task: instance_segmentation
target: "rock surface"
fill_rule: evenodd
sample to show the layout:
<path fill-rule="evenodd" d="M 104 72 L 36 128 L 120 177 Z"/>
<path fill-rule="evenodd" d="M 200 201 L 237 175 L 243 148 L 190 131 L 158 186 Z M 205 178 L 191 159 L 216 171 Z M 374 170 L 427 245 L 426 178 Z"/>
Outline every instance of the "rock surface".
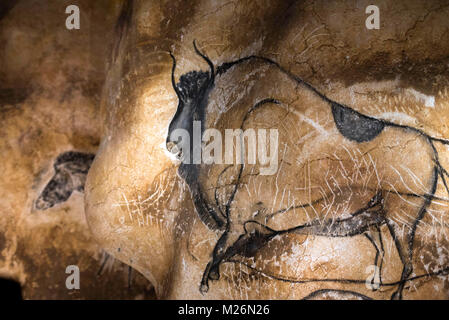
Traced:
<path fill-rule="evenodd" d="M 160 298 L 274 298 L 281 299 L 318 298 L 448 298 L 447 257 L 446 192 L 443 179 L 434 169 L 436 153 L 442 168 L 447 166 L 447 146 L 435 141 L 435 151 L 428 140 L 447 137 L 448 79 L 448 2 L 386 1 L 380 3 L 381 25 L 379 31 L 365 28 L 367 2 L 354 1 L 334 2 L 227 2 L 197 1 L 188 7 L 181 2 L 163 2 L 157 5 L 142 1 L 133 1 L 132 14 L 126 14 L 114 62 L 107 77 L 102 103 L 107 118 L 103 141 L 88 177 L 86 200 L 86 215 L 96 238 L 114 256 L 138 269 L 155 285 Z M 259 176 L 258 166 L 231 166 L 227 172 L 222 165 L 181 166 L 181 171 L 175 175 L 180 164 L 164 150 L 169 127 L 190 129 L 189 121 L 202 120 L 205 128 L 240 128 L 245 118 L 249 128 L 275 128 L 279 130 L 279 169 L 274 176 Z M 371 234 L 356 223 L 374 226 L 374 237 L 381 237 L 383 253 L 380 287 L 376 291 L 367 284 L 379 259 Z M 192 71 L 212 72 L 201 53 L 215 66 L 215 81 L 199 80 L 200 73 L 185 76 L 185 88 L 180 77 Z M 262 56 L 278 64 L 249 61 L 232 67 L 225 64 L 252 55 Z M 244 114 L 263 99 L 279 99 L 284 104 L 270 102 L 246 119 Z M 175 81 L 183 92 L 177 95 L 170 82 L 172 63 L 170 51 L 176 60 Z M 366 208 L 351 224 L 340 221 Z M 342 222 L 337 226 L 319 227 L 318 222 Z M 303 78 L 310 86 L 302 85 L 287 74 Z M 293 232 L 280 232 L 309 224 L 313 226 Z M 248 230 L 244 224 L 255 219 L 259 224 Z M 189 95 L 208 92 L 193 102 Z M 173 118 L 180 101 L 180 119 Z M 193 40 L 198 43 L 199 53 L 194 51 Z M 368 129 L 376 120 L 378 129 Z"/>
<path fill-rule="evenodd" d="M 78 32 L 63 28 L 65 2 L 46 7 L 50 19 L 42 19 L 37 30 L 27 17 L 40 5 L 34 1 L 20 1 L 0 21 L 5 47 L 0 51 L 2 102 L 0 113 L 3 175 L 0 180 L 3 244 L 0 271 L 19 280 L 29 292 L 25 297 L 66 297 L 71 294 L 60 288 L 52 295 L 41 287 L 50 287 L 47 267 L 55 262 L 63 285 L 64 267 L 74 256 L 90 275 L 85 281 L 100 291 L 78 295 L 79 299 L 103 295 L 107 287 L 94 285 L 93 266 L 99 266 L 98 245 L 110 255 L 140 272 L 153 286 L 158 299 L 449 299 L 448 267 L 449 135 L 449 3 L 445 1 L 379 1 L 380 29 L 368 30 L 365 25 L 367 1 L 240 1 L 236 2 L 196 1 L 126 1 L 82 2 L 81 12 L 87 13 Z M 193 121 L 200 121 L 204 129 L 216 129 L 224 138 L 226 129 L 277 129 L 276 167 L 266 175 L 260 162 L 253 164 L 185 164 L 175 157 L 187 157 L 189 148 L 169 136 L 178 128 L 194 134 Z M 96 154 L 87 176 L 84 199 L 76 190 L 67 200 L 41 212 L 32 206 L 52 177 L 59 181 L 83 180 L 72 169 L 56 175 L 52 164 L 62 152 L 73 151 Z M 141 278 L 131 294 L 120 293 L 124 283 L 115 282 L 117 297 L 145 297 L 145 281 Z M 108 278 L 111 282 L 122 272 L 118 270 Z M 52 199 L 65 198 L 57 191 Z"/>
<path fill-rule="evenodd" d="M 131 273 L 131 287 L 128 289 L 129 267 L 109 257 L 94 240 L 88 227 L 84 212 L 83 190 L 74 190 L 68 199 L 51 207 L 36 205 L 36 200 L 55 174 L 54 162 L 61 153 L 74 150 L 89 153 L 96 153 L 101 136 L 101 120 L 99 110 L 99 101 L 104 80 L 106 58 L 112 44 L 112 31 L 121 4 L 108 1 L 80 1 L 82 29 L 71 32 L 65 28 L 65 9 L 70 1 L 11 1 L 11 8 L 0 20 L 0 127 L 0 195 L 2 199 L 0 206 L 0 277 L 11 278 L 21 283 L 23 299 L 123 299 L 148 298 L 153 296 L 152 288 L 148 281 L 136 272 Z M 77 265 L 80 270 L 80 290 L 70 290 L 66 289 L 66 268 L 70 265 Z"/>

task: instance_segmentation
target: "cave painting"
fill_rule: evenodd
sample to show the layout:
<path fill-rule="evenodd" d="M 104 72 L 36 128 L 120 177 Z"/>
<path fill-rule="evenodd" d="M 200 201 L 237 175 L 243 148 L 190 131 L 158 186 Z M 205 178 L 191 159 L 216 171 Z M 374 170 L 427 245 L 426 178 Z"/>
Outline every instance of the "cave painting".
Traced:
<path fill-rule="evenodd" d="M 43 190 L 35 202 L 36 209 L 41 210 L 46 210 L 60 203 L 67 201 L 74 191 L 83 192 L 87 174 L 95 156 L 94 154 L 71 151 L 60 154 L 57 158 L 53 165 L 55 173 Z"/>
<path fill-rule="evenodd" d="M 280 128 L 279 170 L 272 176 L 260 175 L 260 165 L 195 164 L 181 163 L 178 172 L 189 187 L 197 213 L 208 227 L 221 233 L 205 269 L 200 285 L 201 293 L 206 294 L 212 281 L 218 281 L 220 277 L 220 265 L 224 263 L 245 263 L 241 258 L 253 257 L 274 238 L 289 235 L 311 235 L 329 237 L 351 237 L 360 235 L 369 239 L 376 251 L 374 264 L 378 273 L 374 278 L 378 285 L 396 286 L 391 299 L 401 299 L 405 283 L 411 280 L 416 230 L 432 203 L 448 201 L 447 197 L 437 197 L 436 191 L 439 184 L 448 192 L 447 179 L 448 173 L 441 163 L 438 148 L 449 144 L 448 140 L 431 136 L 418 128 L 362 114 L 354 109 L 330 99 L 304 80 L 282 68 L 276 61 L 259 56 L 250 56 L 215 66 L 206 55 L 200 52 L 194 42 L 194 50 L 209 64 L 209 71 L 192 71 L 181 76 L 179 82 L 175 82 L 176 60 L 173 55 L 172 84 L 180 103 L 169 127 L 167 145 L 169 151 L 182 153 L 183 144 L 170 139 L 170 133 L 179 128 L 192 132 L 192 121 L 201 121 L 203 130 L 212 127 L 218 129 L 267 127 Z M 384 262 L 384 245 L 380 229 L 382 225 L 388 228 L 403 266 L 400 280 L 395 283 L 382 283 L 382 266 Z M 327 294 L 326 290 L 311 294 L 308 298 Z M 355 292 L 345 292 L 346 295 L 368 298 Z M 295 282 L 278 276 L 277 280 Z M 343 278 L 328 281 L 350 281 Z"/>

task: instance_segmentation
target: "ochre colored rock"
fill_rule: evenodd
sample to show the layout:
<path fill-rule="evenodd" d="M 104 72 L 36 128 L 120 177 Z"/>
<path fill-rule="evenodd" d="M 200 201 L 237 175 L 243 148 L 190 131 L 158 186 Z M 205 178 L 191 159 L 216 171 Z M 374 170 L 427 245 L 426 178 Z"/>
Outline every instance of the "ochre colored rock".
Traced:
<path fill-rule="evenodd" d="M 101 146 L 88 176 L 85 201 L 87 218 L 96 238 L 111 254 L 140 271 L 153 283 L 160 298 L 258 298 L 272 299 L 329 298 L 448 298 L 446 215 L 448 193 L 444 185 L 448 161 L 447 140 L 448 76 L 447 5 L 443 2 L 386 2 L 381 4 L 381 30 L 367 30 L 365 8 L 354 1 L 299 3 L 268 2 L 263 5 L 252 2 L 219 4 L 209 1 L 197 1 L 188 6 L 180 2 L 164 2 L 157 5 L 135 0 L 123 15 L 120 39 L 105 85 L 102 106 L 106 116 L 106 128 Z M 279 134 L 279 165 L 274 175 L 260 175 L 262 165 L 212 164 L 180 164 L 166 148 L 184 158 L 188 147 L 166 137 L 175 130 L 184 129 L 193 134 L 193 120 L 200 120 L 205 129 L 215 128 L 224 135 L 225 129 L 277 129 Z M 174 60 L 176 65 L 173 88 L 170 77 Z"/>
<path fill-rule="evenodd" d="M 99 291 L 79 292 L 77 298 L 103 297 L 107 285 L 96 286 L 93 268 L 99 266 L 99 246 L 109 255 L 140 272 L 153 286 L 158 299 L 449 299 L 448 215 L 449 195 L 449 33 L 447 1 L 380 1 L 380 29 L 367 30 L 365 7 L 359 1 L 267 2 L 161 1 L 129 0 L 94 4 L 83 2 L 81 12 L 87 12 L 80 31 L 56 30 L 57 18 L 45 19 L 39 32 L 14 17 L 25 17 L 40 5 L 30 1 L 20 2 L 1 19 L 4 47 L 0 53 L 2 89 L 1 129 L 2 175 L 0 179 L 2 248 L 1 272 L 20 281 L 28 297 L 68 297 L 67 289 L 50 291 L 52 270 L 59 271 L 58 286 L 64 286 L 64 266 L 71 263 L 73 255 L 89 276 L 82 282 Z M 223 160 L 230 151 L 225 138 L 227 129 L 255 130 L 256 162 L 232 163 L 192 163 L 197 154 L 174 134 L 181 132 L 194 137 L 199 122 L 206 134 L 222 135 Z M 140 277 L 131 294 L 119 293 L 125 282 L 115 282 L 115 298 L 148 297 L 145 280 Z M 262 164 L 259 154 L 261 133 L 276 132 L 266 150 L 277 156 Z M 50 18 L 65 8 L 63 3 L 47 9 Z M 116 279 L 119 269 L 107 279 Z"/>
<path fill-rule="evenodd" d="M 136 272 L 129 273 L 129 267 L 109 257 L 94 240 L 84 214 L 83 189 L 75 188 L 68 198 L 50 208 L 37 200 L 56 173 L 54 165 L 59 155 L 72 150 L 94 154 L 97 150 L 101 135 L 101 120 L 99 110 L 99 99 L 105 75 L 105 64 L 112 42 L 112 31 L 121 3 L 80 1 L 83 29 L 71 32 L 64 27 L 66 2 L 19 1 L 0 19 L 0 36 L 2 44 L 0 51 L 0 166 L 2 174 L 0 178 L 0 272 L 1 278 L 12 278 L 21 284 L 23 299 L 128 299 L 153 297 L 152 288 L 148 281 Z M 80 290 L 70 290 L 66 289 L 66 268 L 70 265 L 78 265 L 80 272 Z M 75 183 L 80 174 L 75 173 L 66 183 L 84 184 L 83 179 Z M 87 23 L 96 33 L 91 33 Z M 128 289 L 128 277 L 131 285 Z"/>

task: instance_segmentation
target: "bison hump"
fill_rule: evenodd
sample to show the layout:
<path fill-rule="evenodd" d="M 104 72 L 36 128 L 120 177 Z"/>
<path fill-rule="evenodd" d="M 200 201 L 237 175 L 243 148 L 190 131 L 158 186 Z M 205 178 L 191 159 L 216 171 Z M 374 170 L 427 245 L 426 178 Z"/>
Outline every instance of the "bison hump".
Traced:
<path fill-rule="evenodd" d="M 346 138 L 352 141 L 360 142 L 366 142 L 370 141 L 380 134 L 383 129 L 384 129 L 385 125 L 381 120 L 366 116 L 358 112 L 347 107 L 334 102 L 332 105 L 332 112 L 336 126 L 340 133 Z"/>

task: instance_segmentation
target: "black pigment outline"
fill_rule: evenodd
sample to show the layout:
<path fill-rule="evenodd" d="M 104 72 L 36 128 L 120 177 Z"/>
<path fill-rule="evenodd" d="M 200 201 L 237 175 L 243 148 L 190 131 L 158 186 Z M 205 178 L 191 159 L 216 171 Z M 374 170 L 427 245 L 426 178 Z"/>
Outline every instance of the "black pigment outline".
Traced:
<path fill-rule="evenodd" d="M 71 151 L 60 154 L 57 158 L 53 165 L 55 173 L 40 194 L 35 202 L 35 208 L 38 210 L 46 210 L 57 204 L 67 201 L 73 192 L 74 191 L 84 192 L 84 184 L 80 185 L 72 183 L 72 175 L 86 176 L 89 170 L 95 155 L 95 154 L 86 153 Z"/>
<path fill-rule="evenodd" d="M 227 263 L 240 264 L 257 273 L 271 279 L 278 281 L 294 284 L 299 284 L 320 282 L 324 283 L 329 282 L 341 283 L 350 284 L 366 284 L 366 280 L 350 279 L 338 279 L 334 278 L 330 279 L 305 279 L 301 280 L 291 279 L 267 273 L 267 272 L 260 270 L 240 260 L 231 259 L 224 262 Z M 379 287 L 391 287 L 395 286 L 416 280 L 424 278 L 434 277 L 442 275 L 449 275 L 449 266 L 438 271 L 428 273 L 415 276 L 402 280 L 387 283 L 383 282 L 371 282 L 371 284 L 379 285 Z"/>
<path fill-rule="evenodd" d="M 225 206 L 225 213 L 222 212 L 215 192 L 215 201 L 224 221 L 204 199 L 202 190 L 198 180 L 199 165 L 181 164 L 178 171 L 189 187 L 195 206 L 200 218 L 210 229 L 223 231 L 212 252 L 212 260 L 207 264 L 201 281 L 200 290 L 203 294 L 209 290 L 208 280 L 219 280 L 219 267 L 221 263 L 231 261 L 235 255 L 252 256 L 275 236 L 288 233 L 300 233 L 301 229 L 311 228 L 313 232 L 332 237 L 341 236 L 345 237 L 364 233 L 376 249 L 376 266 L 380 255 L 383 255 L 383 244 L 379 229 L 380 225 L 386 224 L 393 238 L 403 266 L 401 280 L 397 282 L 398 289 L 391 297 L 401 299 L 404 286 L 406 282 L 417 277 L 409 278 L 413 270 L 412 261 L 414 241 L 417 226 L 424 216 L 428 207 L 434 199 L 439 177 L 449 195 L 449 189 L 446 180 L 449 174 L 442 166 L 439 161 L 438 152 L 434 145 L 435 141 L 449 146 L 449 140 L 432 137 L 419 129 L 405 125 L 401 125 L 388 121 L 365 115 L 345 105 L 340 104 L 330 99 L 307 82 L 281 67 L 278 63 L 268 58 L 252 55 L 234 61 L 221 64 L 215 71 L 214 66 L 210 59 L 199 51 L 194 40 L 193 45 L 196 53 L 206 61 L 211 71 L 191 71 L 181 76 L 180 81 L 176 84 L 174 77 L 176 66 L 176 59 L 170 51 L 173 64 L 171 75 L 171 80 L 173 88 L 179 100 L 178 108 L 170 124 L 167 139 L 167 146 L 170 141 L 169 137 L 173 129 L 179 127 L 180 122 L 191 123 L 196 120 L 204 121 L 208 95 L 214 84 L 215 76 L 223 74 L 231 68 L 236 65 L 252 59 L 261 61 L 274 66 L 297 83 L 302 85 L 329 104 L 338 130 L 345 138 L 359 143 L 372 140 L 386 127 L 393 127 L 416 133 L 427 141 L 433 152 L 434 169 L 429 194 L 411 194 L 411 196 L 421 197 L 425 199 L 412 226 L 411 231 L 406 234 L 408 248 L 404 248 L 394 229 L 394 224 L 386 218 L 383 208 L 383 192 L 389 192 L 383 189 L 373 197 L 368 205 L 352 214 L 351 218 L 333 220 L 331 225 L 324 225 L 327 229 L 323 231 L 323 226 L 318 226 L 311 223 L 284 230 L 274 230 L 255 221 L 246 221 L 244 225 L 245 231 L 230 247 L 224 248 L 230 229 L 230 206 L 238 189 L 244 166 L 240 165 L 237 182 Z M 354 221 L 347 221 L 357 218 L 364 223 L 362 227 L 346 234 L 342 233 L 345 225 Z M 270 97 L 257 103 L 248 111 L 243 120 L 242 127 L 249 114 L 257 108 L 267 103 L 281 104 L 278 100 Z M 378 246 L 372 236 L 365 234 L 371 226 L 378 232 L 380 242 Z M 254 229 L 251 233 L 245 228 L 248 223 L 256 224 L 259 229 Z M 186 106 L 190 109 L 186 120 L 181 117 L 183 111 Z M 383 264 L 381 258 L 380 269 Z"/>

